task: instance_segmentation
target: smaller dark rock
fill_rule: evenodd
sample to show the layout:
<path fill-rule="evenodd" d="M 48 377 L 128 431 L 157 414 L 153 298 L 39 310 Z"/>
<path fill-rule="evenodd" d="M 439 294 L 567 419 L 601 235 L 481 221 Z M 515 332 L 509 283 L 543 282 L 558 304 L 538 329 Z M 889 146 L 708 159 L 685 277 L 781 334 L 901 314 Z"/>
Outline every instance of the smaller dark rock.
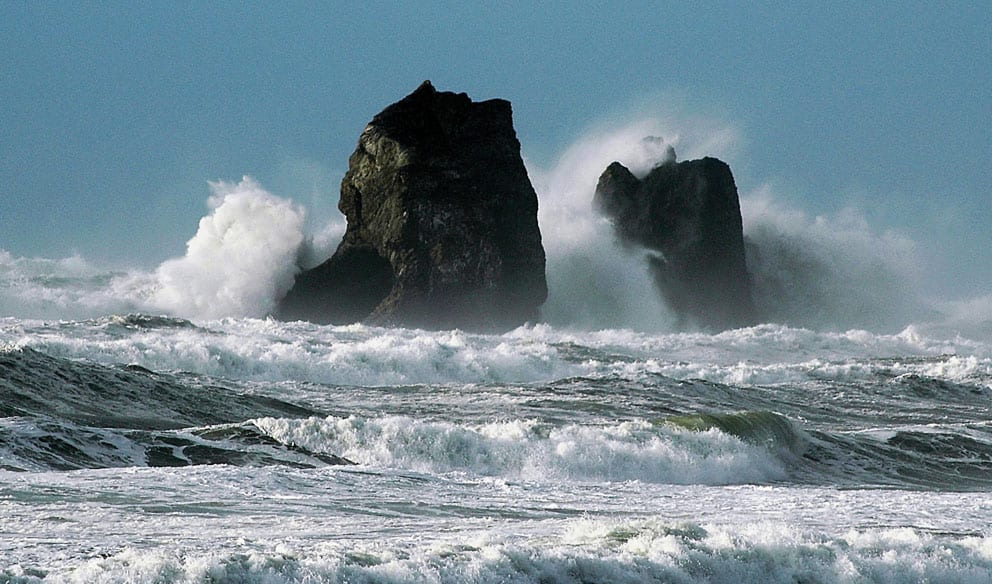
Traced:
<path fill-rule="evenodd" d="M 600 177 L 594 199 L 595 206 L 613 220 L 615 233 L 624 245 L 641 247 L 656 252 L 648 261 L 659 291 L 684 326 L 696 326 L 719 330 L 754 324 L 754 310 L 746 264 L 741 215 L 737 189 L 729 166 L 714 157 L 676 163 L 674 150 L 669 148 L 668 157 L 640 180 L 619 162 L 612 163 Z"/>

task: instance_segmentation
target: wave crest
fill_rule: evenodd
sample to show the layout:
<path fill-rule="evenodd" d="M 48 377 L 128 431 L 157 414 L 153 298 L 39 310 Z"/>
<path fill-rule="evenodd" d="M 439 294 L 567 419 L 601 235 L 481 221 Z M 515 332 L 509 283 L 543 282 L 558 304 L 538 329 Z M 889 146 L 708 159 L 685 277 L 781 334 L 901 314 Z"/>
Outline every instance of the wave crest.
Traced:
<path fill-rule="evenodd" d="M 304 419 L 269 418 L 254 420 L 255 424 L 279 441 L 315 452 L 335 453 L 359 464 L 407 469 L 422 472 L 460 472 L 525 480 L 630 481 L 676 484 L 725 484 L 758 483 L 785 477 L 783 461 L 763 446 L 751 444 L 720 430 L 693 431 L 636 420 L 601 426 L 571 424 L 555 427 L 532 420 L 514 420 L 478 425 L 461 425 L 448 422 L 419 420 L 404 416 L 330 418 Z"/>

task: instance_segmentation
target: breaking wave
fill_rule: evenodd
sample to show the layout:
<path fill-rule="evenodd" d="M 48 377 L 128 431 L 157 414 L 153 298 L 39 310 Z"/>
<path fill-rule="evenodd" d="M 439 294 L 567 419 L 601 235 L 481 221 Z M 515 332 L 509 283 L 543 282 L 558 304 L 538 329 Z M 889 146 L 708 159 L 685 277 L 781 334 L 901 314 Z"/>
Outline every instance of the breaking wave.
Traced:
<path fill-rule="evenodd" d="M 643 421 L 628 421 L 606 426 L 568 425 L 557 427 L 532 420 L 515 420 L 477 425 L 459 425 L 448 422 L 431 422 L 400 416 L 370 419 L 352 416 L 346 418 L 260 419 L 253 422 L 282 443 L 299 446 L 313 452 L 336 453 L 359 464 L 436 473 L 456 471 L 524 480 L 635 481 L 676 484 L 734 484 L 762 482 L 785 477 L 783 462 L 763 444 L 755 444 L 719 430 L 694 431 Z"/>
<path fill-rule="evenodd" d="M 929 337 L 911 328 L 894 335 L 878 335 L 860 331 L 821 333 L 771 324 L 712 335 L 693 333 L 654 335 L 629 331 L 569 332 L 546 325 L 522 327 L 500 336 L 447 331 L 375 328 L 362 325 L 331 327 L 253 319 L 232 319 L 194 324 L 190 321 L 133 315 L 49 324 L 38 322 L 0 322 L 0 340 L 23 352 L 17 358 L 38 367 L 52 368 L 43 359 L 85 360 L 110 366 L 133 364 L 156 372 L 179 371 L 232 379 L 262 381 L 290 380 L 335 385 L 389 386 L 417 384 L 482 383 L 536 383 L 579 376 L 636 380 L 663 377 L 676 380 L 701 379 L 716 383 L 746 386 L 809 382 L 821 379 L 876 380 L 881 375 L 934 375 L 992 387 L 992 343 Z"/>

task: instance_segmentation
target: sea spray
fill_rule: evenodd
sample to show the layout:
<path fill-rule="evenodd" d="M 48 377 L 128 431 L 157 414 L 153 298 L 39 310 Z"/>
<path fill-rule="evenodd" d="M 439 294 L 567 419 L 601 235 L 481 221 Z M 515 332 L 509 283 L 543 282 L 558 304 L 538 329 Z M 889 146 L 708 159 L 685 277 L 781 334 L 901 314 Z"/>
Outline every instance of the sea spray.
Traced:
<path fill-rule="evenodd" d="M 599 174 L 614 160 L 622 160 L 638 171 L 646 171 L 664 156 L 669 142 L 655 134 L 661 131 L 657 122 L 650 121 L 633 124 L 614 132 L 592 132 L 567 149 L 552 169 L 529 169 L 540 198 L 538 217 L 547 254 L 549 297 L 542 309 L 542 317 L 551 324 L 585 329 L 624 328 L 652 331 L 672 330 L 675 320 L 654 290 L 643 251 L 623 249 L 615 238 L 610 223 L 593 209 L 592 200 Z"/>
<path fill-rule="evenodd" d="M 618 246 L 609 222 L 592 209 L 592 196 L 600 173 L 613 161 L 619 161 L 640 177 L 665 158 L 669 146 L 674 146 L 682 160 L 704 156 L 733 157 L 738 137 L 733 127 L 713 119 L 680 113 L 663 115 L 642 114 L 626 124 L 594 127 L 569 147 L 550 169 L 529 168 L 541 201 L 539 219 L 548 256 L 549 298 L 543 309 L 544 319 L 551 324 L 583 329 L 628 328 L 644 331 L 673 331 L 674 319 L 658 294 L 646 269 L 645 251 Z M 876 232 L 856 209 L 845 209 L 835 214 L 812 217 L 783 203 L 766 185 L 748 192 L 742 189 L 741 205 L 753 293 L 761 321 L 836 330 L 857 328 L 894 333 L 912 322 L 932 321 L 936 316 L 914 293 L 921 276 L 914 241 L 894 231 Z"/>
<path fill-rule="evenodd" d="M 346 218 L 338 208 L 339 197 L 338 190 L 345 170 L 336 167 L 347 160 L 324 159 L 319 160 L 296 156 L 288 156 L 280 159 L 274 173 L 270 173 L 267 183 L 276 192 L 285 193 L 306 209 L 305 233 L 306 237 L 299 254 L 298 263 L 301 269 L 310 269 L 325 261 L 333 254 L 343 237 L 346 227 Z"/>
<path fill-rule="evenodd" d="M 197 318 L 215 318 L 231 316 L 264 316 L 272 311 L 278 299 L 288 291 L 298 270 L 297 259 L 304 238 L 303 229 L 305 218 L 303 210 L 291 202 L 271 195 L 247 175 L 237 184 L 222 182 L 211 183 L 212 194 L 209 201 L 212 212 L 200 221 L 197 233 L 188 243 L 186 257 L 165 261 L 156 272 L 162 288 L 155 295 L 154 304 L 176 315 Z"/>
<path fill-rule="evenodd" d="M 936 304 L 936 309 L 941 315 L 940 319 L 924 328 L 940 336 L 966 336 L 970 338 L 992 339 L 992 293 L 964 300 L 954 301 L 941 301 Z"/>
<path fill-rule="evenodd" d="M 305 235 L 306 215 L 304 209 L 289 200 L 272 195 L 247 175 L 239 183 L 219 182 L 209 183 L 212 193 L 207 202 L 211 212 L 200 220 L 197 233 L 189 240 L 185 257 L 166 260 L 154 271 L 110 269 L 95 265 L 78 255 L 62 259 L 20 258 L 0 249 L 0 314 L 29 318 L 66 318 L 85 319 L 111 314 L 145 313 L 170 315 L 199 319 L 267 316 L 290 287 L 300 267 L 329 253 L 345 229 L 339 217 L 333 217 L 315 234 Z"/>
<path fill-rule="evenodd" d="M 747 259 L 757 308 L 763 321 L 822 329 L 864 328 L 880 332 L 896 332 L 912 322 L 933 317 L 914 292 L 921 275 L 914 242 L 904 235 L 890 231 L 877 233 L 856 209 L 845 209 L 836 214 L 811 217 L 799 210 L 785 206 L 774 197 L 769 187 L 764 186 L 742 198 L 742 211 L 747 249 Z"/>
<path fill-rule="evenodd" d="M 164 313 L 195 319 L 267 316 L 290 285 L 298 268 L 324 260 L 339 240 L 345 226 L 340 215 L 330 216 L 326 227 L 308 235 L 302 208 L 270 194 L 249 177 L 238 183 L 213 183 L 209 214 L 202 219 L 185 257 L 166 261 L 153 272 L 101 268 L 76 255 L 64 259 L 18 258 L 0 249 L 0 312 L 24 318 L 91 318 L 107 314 Z M 924 276 L 915 243 L 903 233 L 876 230 L 855 208 L 815 217 L 789 205 L 767 185 L 740 191 L 748 264 L 761 321 L 835 332 L 857 328 L 894 334 L 910 325 L 940 337 L 992 338 L 992 304 L 988 296 L 955 302 L 925 302 L 914 293 Z M 664 157 L 667 146 L 674 145 L 682 159 L 705 155 L 733 157 L 736 132 L 727 124 L 690 117 L 648 116 L 618 127 L 596 127 L 567 148 L 554 166 L 541 169 L 530 163 L 529 172 L 540 197 L 539 219 L 548 260 L 549 297 L 542 309 L 542 319 L 555 327 L 582 330 L 627 329 L 650 332 L 673 331 L 675 319 L 663 303 L 648 272 L 643 251 L 619 247 L 608 222 L 593 211 L 592 196 L 599 173 L 615 159 L 641 174 Z"/>
<path fill-rule="evenodd" d="M 329 220 L 321 227 L 312 233 L 308 233 L 300 250 L 298 261 L 299 267 L 304 270 L 313 268 L 330 258 L 343 238 L 347 225 L 344 217 L 340 216 Z"/>

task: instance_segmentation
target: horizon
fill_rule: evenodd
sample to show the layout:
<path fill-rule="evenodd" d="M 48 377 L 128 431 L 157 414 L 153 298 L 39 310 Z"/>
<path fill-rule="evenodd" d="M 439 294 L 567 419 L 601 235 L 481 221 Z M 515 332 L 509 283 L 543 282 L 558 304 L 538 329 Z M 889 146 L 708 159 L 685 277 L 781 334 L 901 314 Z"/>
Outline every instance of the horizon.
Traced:
<path fill-rule="evenodd" d="M 659 13 L 643 5 L 585 11 L 467 8 L 454 5 L 383 7 L 238 7 L 234 4 L 162 6 L 149 3 L 136 6 L 109 4 L 69 6 L 6 4 L 0 7 L 12 65 L 0 73 L 5 139 L 0 142 L 0 179 L 9 191 L 0 201 L 0 249 L 18 257 L 82 257 L 96 263 L 150 268 L 181 255 L 208 209 L 209 182 L 234 182 L 249 174 L 268 191 L 307 207 L 311 237 L 336 216 L 339 182 L 361 130 L 373 115 L 430 79 L 440 91 L 467 92 L 472 99 L 508 98 L 532 182 L 554 173 L 578 143 L 646 119 L 663 120 L 692 152 L 724 158 L 731 166 L 743 201 L 767 196 L 783 209 L 835 223 L 850 215 L 881 239 L 890 235 L 913 241 L 925 293 L 961 298 L 988 293 L 992 276 L 992 143 L 988 139 L 988 114 L 992 109 L 992 73 L 985 64 L 992 55 L 992 10 L 977 4 L 935 10 L 920 2 L 909 7 L 722 5 L 701 14 L 684 4 Z"/>

